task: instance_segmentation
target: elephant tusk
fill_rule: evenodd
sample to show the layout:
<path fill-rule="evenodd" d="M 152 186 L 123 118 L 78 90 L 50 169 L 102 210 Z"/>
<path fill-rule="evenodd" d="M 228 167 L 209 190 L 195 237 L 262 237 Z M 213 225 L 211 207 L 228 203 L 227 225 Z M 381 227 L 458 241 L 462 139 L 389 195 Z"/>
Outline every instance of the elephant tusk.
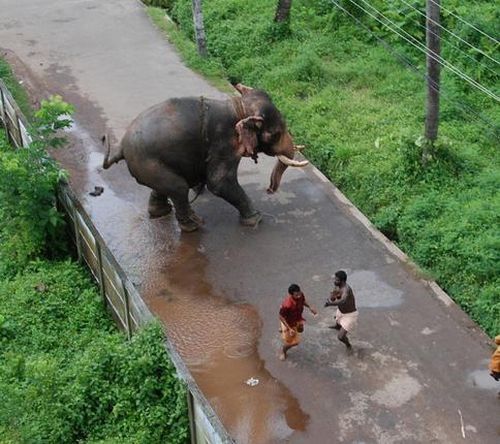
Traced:
<path fill-rule="evenodd" d="M 295 167 L 304 167 L 309 164 L 309 161 L 305 160 L 303 161 L 299 161 L 291 159 L 283 155 L 277 155 L 277 157 L 281 163 L 282 163 L 288 166 Z"/>
<path fill-rule="evenodd" d="M 294 148 L 295 151 L 300 151 L 304 149 L 305 149 L 305 145 L 295 145 Z"/>

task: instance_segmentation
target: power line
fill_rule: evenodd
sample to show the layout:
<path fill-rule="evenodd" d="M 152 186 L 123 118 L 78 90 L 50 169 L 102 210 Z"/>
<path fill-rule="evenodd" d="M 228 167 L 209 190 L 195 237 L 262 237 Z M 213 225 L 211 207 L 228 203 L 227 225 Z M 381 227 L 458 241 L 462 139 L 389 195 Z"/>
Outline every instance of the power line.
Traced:
<path fill-rule="evenodd" d="M 426 47 L 409 33 L 402 29 L 389 19 L 383 14 L 364 0 L 360 0 L 366 4 L 386 20 L 395 26 L 396 30 L 361 6 L 355 0 L 348 0 L 360 9 L 399 36 L 434 60 L 438 61 L 443 66 L 449 69 L 464 80 L 498 102 L 500 102 L 500 97 L 497 96 L 487 88 L 476 81 L 449 62 L 434 52 L 432 51 L 428 51 Z M 398 29 L 408 36 L 410 39 L 399 33 L 396 29 Z"/>
<path fill-rule="evenodd" d="M 370 34 L 392 54 L 418 76 L 430 81 L 431 87 L 436 91 L 440 91 L 442 94 L 442 87 L 429 78 L 426 73 L 422 73 L 408 58 L 392 48 L 384 39 L 378 36 L 367 26 L 360 20 L 352 14 L 340 4 L 334 0 L 330 0 L 331 2 L 349 16 Z M 500 128 L 493 122 L 476 111 L 468 105 L 449 97 L 447 94 L 443 93 L 445 97 L 460 107 L 464 113 L 482 121 L 496 138 L 500 138 Z"/>
<path fill-rule="evenodd" d="M 491 69 L 491 68 L 481 62 L 477 60 L 462 49 L 458 46 L 449 41 L 442 38 L 442 40 L 456 49 L 466 57 L 470 60 L 477 64 L 481 66 L 492 73 L 494 75 L 499 77 L 500 73 Z M 427 30 L 427 27 L 419 22 L 418 20 L 413 20 L 413 23 L 422 28 Z M 438 37 L 440 36 L 430 29 L 428 31 L 433 35 Z M 414 10 L 418 10 L 407 3 L 403 0 L 400 0 Z"/>
<path fill-rule="evenodd" d="M 496 44 L 500 44 L 500 41 L 489 35 L 483 31 L 473 25 L 460 17 L 449 10 L 442 6 L 441 5 L 441 9 L 445 11 L 459 20 L 465 24 L 471 27 L 485 36 L 491 40 Z M 428 0 L 430 1 L 435 4 L 435 0 Z"/>
<path fill-rule="evenodd" d="M 471 44 L 462 38 L 446 28 L 439 23 L 431 19 L 428 19 L 430 22 L 438 26 L 442 29 L 450 34 L 484 56 L 491 60 L 495 63 L 499 65 L 500 65 L 500 62 L 485 53 L 480 49 Z M 408 3 L 404 0 L 401 0 L 402 2 L 411 8 L 416 11 L 421 15 L 427 18 L 426 15 L 417 8 Z M 434 1 L 430 0 L 428 1 L 432 1 L 432 3 L 436 4 Z"/>

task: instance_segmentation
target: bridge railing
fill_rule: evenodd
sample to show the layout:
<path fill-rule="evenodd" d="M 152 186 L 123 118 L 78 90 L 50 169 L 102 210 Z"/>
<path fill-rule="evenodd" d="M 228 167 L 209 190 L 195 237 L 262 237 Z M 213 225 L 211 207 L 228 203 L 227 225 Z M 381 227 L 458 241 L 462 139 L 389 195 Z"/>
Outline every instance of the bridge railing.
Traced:
<path fill-rule="evenodd" d="M 119 264 L 94 225 L 92 221 L 75 194 L 68 184 L 60 184 L 57 193 L 59 207 L 65 213 L 70 235 L 76 247 L 78 260 L 86 264 L 99 286 L 101 296 L 119 327 L 126 332 L 129 338 L 142 325 L 154 318 L 133 284 Z M 178 376 L 187 384 L 188 402 L 188 411 L 192 444 L 225 444 L 234 442 L 227 432 L 211 406 L 201 391 L 170 340 L 165 335 L 165 348 L 176 369 Z M 17 148 L 28 147 L 32 140 L 27 129 L 27 122 L 3 81 L 0 78 L 0 123 L 5 128 L 9 142 Z"/>

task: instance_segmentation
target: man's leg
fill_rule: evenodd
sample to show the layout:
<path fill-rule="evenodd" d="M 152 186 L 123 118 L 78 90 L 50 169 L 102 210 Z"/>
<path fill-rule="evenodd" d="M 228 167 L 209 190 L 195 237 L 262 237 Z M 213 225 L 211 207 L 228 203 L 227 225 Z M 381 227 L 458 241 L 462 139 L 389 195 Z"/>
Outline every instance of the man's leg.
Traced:
<path fill-rule="evenodd" d="M 338 339 L 345 344 L 348 349 L 351 349 L 352 347 L 347 336 L 347 330 L 346 330 L 342 327 L 341 327 L 338 334 Z"/>
<path fill-rule="evenodd" d="M 282 349 L 282 353 L 280 355 L 279 359 L 283 361 L 286 360 L 288 350 L 289 350 L 294 347 L 298 345 L 299 344 L 295 344 L 293 345 L 284 345 Z"/>
<path fill-rule="evenodd" d="M 328 326 L 328 328 L 338 330 L 342 329 L 341 328 L 340 324 L 336 323 L 335 325 Z"/>

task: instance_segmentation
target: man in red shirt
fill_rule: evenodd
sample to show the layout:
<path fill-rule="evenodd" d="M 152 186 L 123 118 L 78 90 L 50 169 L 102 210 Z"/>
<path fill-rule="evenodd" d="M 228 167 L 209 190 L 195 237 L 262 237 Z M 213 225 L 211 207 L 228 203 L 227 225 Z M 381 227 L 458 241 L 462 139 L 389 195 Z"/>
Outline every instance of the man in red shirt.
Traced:
<path fill-rule="evenodd" d="M 300 343 L 300 336 L 304 328 L 304 319 L 302 316 L 305 305 L 315 316 L 318 312 L 306 302 L 305 297 L 300 288 L 297 284 L 291 284 L 288 289 L 288 294 L 283 301 L 280 308 L 279 315 L 281 326 L 281 335 L 283 343 L 282 351 L 279 356 L 280 360 L 285 360 L 287 356 L 287 351 Z"/>

